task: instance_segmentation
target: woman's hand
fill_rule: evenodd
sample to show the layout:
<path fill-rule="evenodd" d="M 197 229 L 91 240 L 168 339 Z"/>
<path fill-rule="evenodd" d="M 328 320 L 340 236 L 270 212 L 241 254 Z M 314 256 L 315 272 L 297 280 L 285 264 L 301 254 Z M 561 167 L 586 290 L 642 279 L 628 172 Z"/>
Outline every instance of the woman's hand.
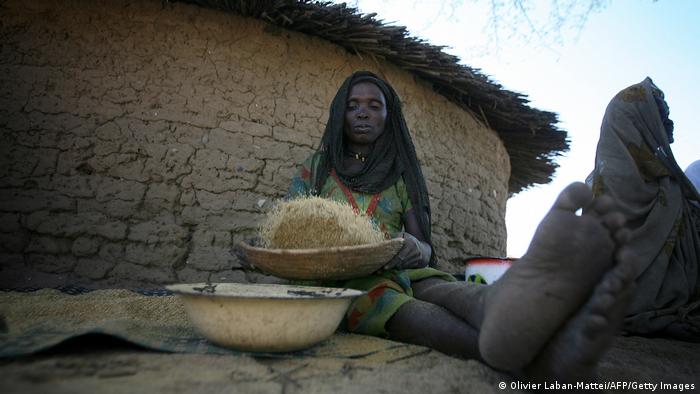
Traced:
<path fill-rule="evenodd" d="M 398 269 L 423 268 L 428 265 L 431 255 L 431 248 L 429 244 L 421 241 L 409 233 L 404 232 L 399 235 L 399 238 L 403 238 L 404 242 L 403 246 L 397 254 L 382 268 L 383 270 Z"/>

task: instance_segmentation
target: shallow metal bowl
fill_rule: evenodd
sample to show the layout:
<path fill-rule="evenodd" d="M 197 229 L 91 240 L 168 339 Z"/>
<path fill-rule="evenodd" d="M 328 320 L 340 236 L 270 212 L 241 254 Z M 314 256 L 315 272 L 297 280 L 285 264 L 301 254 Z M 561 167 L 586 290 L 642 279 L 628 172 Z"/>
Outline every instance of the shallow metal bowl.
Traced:
<path fill-rule="evenodd" d="M 300 350 L 309 347 L 330 337 L 338 327 L 352 299 L 365 293 L 351 289 L 262 284 L 210 283 L 170 285 L 166 287 L 180 296 L 190 319 L 203 336 L 219 345 L 245 351 L 268 352 L 279 352 Z"/>
<path fill-rule="evenodd" d="M 248 260 L 263 271 L 278 277 L 290 279 L 302 279 L 339 280 L 356 278 L 366 276 L 376 271 L 392 259 L 405 243 L 402 237 L 373 244 L 313 249 L 269 249 L 252 246 L 243 241 L 238 245 L 245 253 Z"/>

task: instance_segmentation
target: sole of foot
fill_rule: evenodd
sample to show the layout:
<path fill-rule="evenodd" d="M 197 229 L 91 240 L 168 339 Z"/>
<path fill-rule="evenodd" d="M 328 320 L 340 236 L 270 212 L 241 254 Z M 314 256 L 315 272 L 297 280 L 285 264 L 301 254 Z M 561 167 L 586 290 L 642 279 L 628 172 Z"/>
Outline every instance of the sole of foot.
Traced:
<path fill-rule="evenodd" d="M 587 302 L 556 334 L 547 344 L 544 349 L 524 371 L 526 376 L 537 381 L 556 381 L 565 383 L 586 382 L 594 380 L 596 376 L 598 363 L 620 329 L 633 294 L 636 274 L 633 269 L 635 256 L 631 251 L 622 249 L 618 254 L 617 265 L 606 273 Z"/>
<path fill-rule="evenodd" d="M 489 288 L 484 299 L 484 317 L 480 328 L 479 349 L 486 362 L 494 368 L 509 371 L 518 371 L 529 365 L 566 321 L 581 308 L 603 276 L 613 265 L 617 245 L 613 234 L 623 229 L 624 217 L 610 198 L 604 197 L 594 199 L 590 190 L 584 183 L 574 183 L 564 189 L 538 227 L 526 255 L 519 260 L 496 282 Z M 576 214 L 582 208 L 583 214 Z"/>

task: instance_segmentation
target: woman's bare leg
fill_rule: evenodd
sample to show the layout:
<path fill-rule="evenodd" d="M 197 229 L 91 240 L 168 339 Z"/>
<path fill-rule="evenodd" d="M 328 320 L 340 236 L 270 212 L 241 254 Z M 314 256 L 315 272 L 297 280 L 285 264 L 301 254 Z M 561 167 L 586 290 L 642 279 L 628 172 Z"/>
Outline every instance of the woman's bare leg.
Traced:
<path fill-rule="evenodd" d="M 391 339 L 403 342 L 426 346 L 447 354 L 469 359 L 481 360 L 478 349 L 478 334 L 476 330 L 461 319 L 440 306 L 419 300 L 413 300 L 400 307 L 396 314 L 387 322 L 386 327 Z"/>
<path fill-rule="evenodd" d="M 438 305 L 446 309 L 466 322 L 472 327 L 478 330 L 481 326 L 483 315 L 484 297 L 489 287 L 488 285 L 460 282 L 451 282 L 436 278 L 428 278 L 423 280 L 412 283 L 413 294 L 416 299 Z"/>

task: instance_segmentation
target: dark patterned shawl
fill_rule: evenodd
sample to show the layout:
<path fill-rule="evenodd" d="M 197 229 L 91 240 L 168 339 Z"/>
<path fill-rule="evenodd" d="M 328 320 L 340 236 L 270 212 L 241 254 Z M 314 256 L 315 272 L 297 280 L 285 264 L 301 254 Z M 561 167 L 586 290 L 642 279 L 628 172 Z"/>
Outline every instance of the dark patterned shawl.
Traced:
<path fill-rule="evenodd" d="M 608 194 L 617 199 L 629 218 L 628 225 L 632 231 L 630 245 L 639 257 L 636 293 L 625 322 L 625 329 L 630 332 L 642 334 L 663 333 L 685 339 L 700 338 L 699 262 L 700 252 L 699 224 L 693 216 L 690 201 L 698 200 L 699 196 L 675 161 L 669 145 L 672 140 L 672 123 L 668 118 L 668 107 L 664 100 L 663 92 L 655 86 L 649 77 L 642 82 L 631 86 L 618 93 L 608 105 L 601 127 L 601 134 L 596 153 L 595 168 L 589 177 L 595 195 Z"/>

